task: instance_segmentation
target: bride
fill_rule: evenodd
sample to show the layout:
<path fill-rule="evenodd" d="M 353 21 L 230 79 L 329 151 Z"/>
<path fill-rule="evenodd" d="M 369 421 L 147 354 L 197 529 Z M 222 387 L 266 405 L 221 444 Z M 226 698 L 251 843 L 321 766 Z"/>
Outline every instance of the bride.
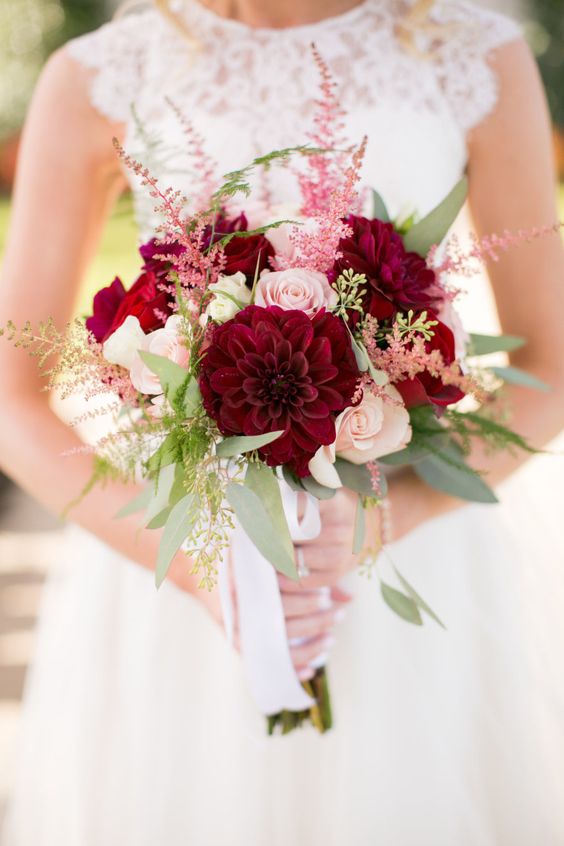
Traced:
<path fill-rule="evenodd" d="M 392 559 L 448 621 L 448 630 L 409 627 L 385 609 L 372 582 L 357 573 L 350 552 L 354 502 L 342 492 L 324 508 L 322 536 L 303 549 L 310 574 L 299 585 L 281 584 L 294 665 L 304 680 L 330 654 L 336 728 L 325 737 L 308 730 L 268 740 L 242 677 L 240 661 L 222 633 L 217 595 L 198 590 L 181 554 L 174 563 L 169 581 L 157 595 L 150 570 L 156 559 L 158 533 L 139 530 L 135 519 L 113 520 L 132 492 L 112 485 L 93 491 L 73 512 L 60 567 L 46 593 L 33 671 L 27 694 L 20 765 L 6 833 L 6 846 L 235 846 L 412 846 L 555 846 L 564 842 L 564 740 L 560 672 L 550 666 L 563 645 L 547 640 L 534 572 L 548 573 L 560 550 L 548 542 L 550 525 L 531 510 L 510 532 L 507 509 L 460 505 L 404 471 L 391 480 Z M 337 80 L 350 139 L 370 136 L 363 182 L 379 189 L 394 216 L 409 206 L 428 213 L 467 170 L 474 227 L 480 233 L 532 227 L 555 221 L 549 120 L 537 71 L 515 23 L 463 0 L 307 0 L 159 0 L 69 44 L 51 59 L 38 86 L 25 130 L 0 297 L 0 314 L 17 322 L 68 321 L 82 274 L 96 248 L 105 217 L 128 183 L 111 146 L 114 135 L 137 157 L 159 156 L 154 137 L 180 149 L 182 132 L 164 97 L 170 98 L 194 124 L 224 174 L 262 152 L 299 142 L 307 133 L 319 79 L 308 47 L 313 41 Z M 555 387 L 551 394 L 539 396 L 519 387 L 508 390 L 515 428 L 540 447 L 556 435 L 562 422 L 564 270 L 560 239 L 555 235 L 512 251 L 489 269 L 502 329 L 529 339 L 513 361 Z M 0 423 L 0 464 L 17 482 L 58 514 L 90 477 L 90 458 L 76 450 L 79 438 L 56 417 L 43 396 L 34 361 L 3 346 L 0 373 L 4 402 Z M 475 454 L 472 461 L 498 484 L 518 468 L 516 456 Z M 284 173 L 274 174 L 268 187 L 276 202 L 292 203 L 295 190 Z M 133 185 L 142 239 L 150 236 L 152 223 L 138 185 Z M 168 158 L 166 166 L 190 193 L 192 176 Z"/>

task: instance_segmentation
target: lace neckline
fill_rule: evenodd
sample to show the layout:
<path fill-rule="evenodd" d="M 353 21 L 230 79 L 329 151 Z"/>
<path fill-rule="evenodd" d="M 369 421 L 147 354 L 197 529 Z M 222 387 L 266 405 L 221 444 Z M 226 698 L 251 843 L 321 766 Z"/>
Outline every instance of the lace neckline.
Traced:
<path fill-rule="evenodd" d="M 236 35 L 250 37 L 254 36 L 279 38 L 286 36 L 295 36 L 312 39 L 317 35 L 328 30 L 338 30 L 354 23 L 363 16 L 365 12 L 380 0 L 362 0 L 355 6 L 341 13 L 310 23 L 280 28 L 263 26 L 257 27 L 221 15 L 206 6 L 199 0 L 179 0 L 176 8 L 193 30 L 196 36 L 203 35 L 207 32 L 215 32 L 219 30 Z"/>

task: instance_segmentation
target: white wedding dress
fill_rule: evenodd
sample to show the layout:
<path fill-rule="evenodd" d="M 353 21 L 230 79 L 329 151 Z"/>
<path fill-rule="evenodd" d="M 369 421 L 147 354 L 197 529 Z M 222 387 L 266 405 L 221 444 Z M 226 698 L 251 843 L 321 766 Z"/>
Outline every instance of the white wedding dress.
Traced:
<path fill-rule="evenodd" d="M 558 458 L 539 460 L 503 489 L 504 506 L 470 506 L 426 524 L 389 550 L 393 561 L 447 623 L 446 633 L 430 622 L 420 629 L 400 621 L 381 602 L 376 578 L 351 577 L 356 599 L 339 631 L 330 670 L 336 728 L 323 738 L 310 729 L 269 740 L 243 678 L 239 658 L 197 602 L 166 584 L 157 594 L 152 576 L 77 529 L 69 530 L 64 562 L 47 590 L 25 710 L 21 762 L 4 843 L 8 846 L 403 846 L 558 846 L 564 843 L 564 721 L 562 529 L 551 500 L 562 496 Z M 104 116 L 127 125 L 126 148 L 158 169 L 166 157 L 170 178 L 190 189 L 194 175 L 155 142 L 182 147 L 182 130 L 164 95 L 168 95 L 196 127 L 223 172 L 247 163 L 256 153 L 304 141 L 318 89 L 318 74 L 308 46 L 313 40 L 338 81 L 350 139 L 370 136 L 363 181 L 379 190 L 393 214 L 412 207 L 425 214 L 443 197 L 462 174 L 466 161 L 465 134 L 496 107 L 497 85 L 488 61 L 489 52 L 520 35 L 514 22 L 460 0 L 438 2 L 432 59 L 403 48 L 396 37 L 397 0 L 366 0 L 351 11 L 320 23 L 286 30 L 250 29 L 187 0 L 178 7 L 199 46 L 194 46 L 154 9 L 128 15 L 67 46 L 76 61 L 92 69 L 91 101 Z M 290 202 L 296 197 L 292 177 L 284 170 L 271 173 L 268 185 L 276 201 Z M 135 197 L 144 237 L 150 233 L 150 209 L 138 190 Z M 479 298 L 471 330 L 488 332 Z M 429 46 L 423 32 L 417 46 Z"/>

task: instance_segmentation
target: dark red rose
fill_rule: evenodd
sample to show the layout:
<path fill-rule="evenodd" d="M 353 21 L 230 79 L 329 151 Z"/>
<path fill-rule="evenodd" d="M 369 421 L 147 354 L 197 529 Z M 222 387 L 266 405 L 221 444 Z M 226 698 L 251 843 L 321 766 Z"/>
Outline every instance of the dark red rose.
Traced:
<path fill-rule="evenodd" d="M 348 334 L 343 322 L 332 314 L 321 311 L 311 320 L 303 312 L 270 307 L 249 306 L 223 325 L 215 327 L 202 362 L 200 385 L 205 409 L 224 435 L 256 435 L 282 429 L 285 434 L 259 451 L 270 466 L 287 465 L 302 477 L 309 474 L 308 463 L 320 446 L 332 443 L 335 438 L 334 415 L 350 405 L 358 384 L 359 374 Z"/>
<path fill-rule="evenodd" d="M 407 408 L 419 405 L 431 403 L 438 406 L 447 406 L 458 401 L 464 397 L 464 393 L 457 387 L 453 385 L 445 385 L 440 378 L 433 377 L 430 373 L 424 371 L 414 378 L 397 382 L 395 386 L 402 396 Z M 425 350 L 430 352 L 436 349 L 440 351 L 445 364 L 450 365 L 455 359 L 455 343 L 454 336 L 450 328 L 439 320 L 437 326 L 432 327 L 434 334 L 430 340 L 425 343 Z M 428 318 L 433 320 L 439 319 L 432 312 L 428 312 Z"/>
<path fill-rule="evenodd" d="M 98 292 L 94 298 L 93 307 L 93 315 L 86 320 L 86 326 L 99 343 L 103 343 L 130 315 L 137 317 L 143 330 L 147 333 L 163 326 L 166 319 L 172 312 L 169 294 L 161 290 L 162 282 L 152 273 L 146 272 L 138 278 L 130 290 L 126 292 L 120 279 L 116 277 L 112 284 Z"/>
<path fill-rule="evenodd" d="M 154 273 L 145 272 L 141 275 L 125 295 L 120 303 L 106 337 L 112 334 L 125 320 L 129 316 L 137 317 L 144 332 L 148 333 L 162 327 L 167 319 L 172 313 L 170 295 L 161 289 L 162 281 L 157 278 Z"/>
<path fill-rule="evenodd" d="M 262 270 L 270 267 L 269 258 L 275 255 L 274 248 L 265 236 L 261 235 L 237 236 L 233 238 L 225 245 L 223 250 L 226 260 L 222 273 L 226 275 L 232 275 L 241 271 L 246 277 L 248 284 L 251 288 L 256 274 L 260 275 Z M 225 235 L 235 232 L 246 232 L 248 228 L 247 216 L 243 213 L 234 218 L 230 218 L 223 214 L 219 215 L 213 230 L 209 227 L 206 232 L 207 244 L 215 243 Z"/>
<path fill-rule="evenodd" d="M 139 251 L 144 260 L 143 271 L 152 273 L 161 281 L 165 281 L 168 274 L 172 267 L 172 263 L 156 257 L 160 255 L 172 255 L 176 256 L 180 255 L 185 251 L 185 247 L 181 243 L 162 244 L 159 240 L 155 238 L 140 246 Z"/>
<path fill-rule="evenodd" d="M 95 296 L 93 302 L 93 314 L 86 321 L 86 327 L 100 344 L 108 335 L 116 313 L 125 295 L 125 289 L 119 277 L 116 277 L 110 285 L 100 290 Z"/>
<path fill-rule="evenodd" d="M 435 307 L 442 298 L 442 291 L 437 283 L 434 271 L 428 268 L 423 258 L 415 253 L 406 251 L 401 235 L 394 230 L 393 224 L 349 214 L 345 221 L 352 229 L 351 236 L 340 240 L 338 249 L 343 254 L 336 262 L 330 274 L 330 281 L 334 281 L 342 271 L 351 268 L 357 273 L 367 275 L 367 293 L 364 299 L 364 310 L 380 320 L 392 318 L 397 311 L 406 312 L 410 309 L 418 311 Z M 360 315 L 353 312 L 351 317 L 355 323 Z"/>

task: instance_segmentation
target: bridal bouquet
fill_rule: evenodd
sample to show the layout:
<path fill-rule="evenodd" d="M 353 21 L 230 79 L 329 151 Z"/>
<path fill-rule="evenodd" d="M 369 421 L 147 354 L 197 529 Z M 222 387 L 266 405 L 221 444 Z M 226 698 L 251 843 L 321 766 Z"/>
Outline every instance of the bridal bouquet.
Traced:
<path fill-rule="evenodd" d="M 466 197 L 464 180 L 426 217 L 394 220 L 377 192 L 357 191 L 366 141 L 351 151 L 338 142 L 338 110 L 331 82 L 322 64 L 323 94 L 309 145 L 275 151 L 230 174 L 193 211 L 175 189 L 163 190 L 150 172 L 119 148 L 120 156 L 150 190 L 163 223 L 155 238 L 141 247 L 142 272 L 127 291 L 118 277 L 95 295 L 92 315 L 73 324 L 64 336 L 48 323 L 36 337 L 28 326 L 16 338 L 46 360 L 54 351 L 60 358 L 50 377 L 64 391 L 90 396 L 112 392 L 111 410 L 119 413 L 116 427 L 96 447 L 94 481 L 115 478 L 146 483 L 143 493 L 121 513 L 144 511 L 144 525 L 163 531 L 156 567 L 156 584 L 161 585 L 173 558 L 182 547 L 205 588 L 213 585 L 231 547 L 239 602 L 242 652 L 256 652 L 258 639 L 266 650 L 250 670 L 260 707 L 269 716 L 269 729 L 287 731 L 309 718 L 322 732 L 332 724 L 325 668 L 319 669 L 311 682 L 300 685 L 292 671 L 286 642 L 245 616 L 245 601 L 262 578 L 259 602 L 270 603 L 280 629 L 275 570 L 295 579 L 305 575 L 296 564 L 294 544 L 320 531 L 316 500 L 328 499 L 343 485 L 358 494 L 353 552 L 371 558 L 365 542 L 365 510 L 378 506 L 386 497 L 385 465 L 409 464 L 430 486 L 471 501 L 496 502 L 495 494 L 465 460 L 474 439 L 527 449 L 527 444 L 491 415 L 488 401 L 504 381 L 534 382 L 515 368 L 480 367 L 480 355 L 521 345 L 520 338 L 467 335 L 455 310 L 456 292 L 449 278 L 511 242 L 511 236 L 474 241 L 467 254 L 452 239 L 443 252 L 438 249 Z M 251 173 L 280 164 L 293 167 L 302 201 L 291 213 L 277 219 L 275 203 L 249 201 Z M 394 611 L 411 623 L 421 624 L 423 613 L 441 622 L 405 578 L 395 570 L 396 587 L 381 579 L 382 597 Z M 270 696 L 255 667 L 273 661 L 287 686 L 279 698 Z M 307 495 L 309 513 L 301 522 L 297 517 L 297 493 Z"/>

